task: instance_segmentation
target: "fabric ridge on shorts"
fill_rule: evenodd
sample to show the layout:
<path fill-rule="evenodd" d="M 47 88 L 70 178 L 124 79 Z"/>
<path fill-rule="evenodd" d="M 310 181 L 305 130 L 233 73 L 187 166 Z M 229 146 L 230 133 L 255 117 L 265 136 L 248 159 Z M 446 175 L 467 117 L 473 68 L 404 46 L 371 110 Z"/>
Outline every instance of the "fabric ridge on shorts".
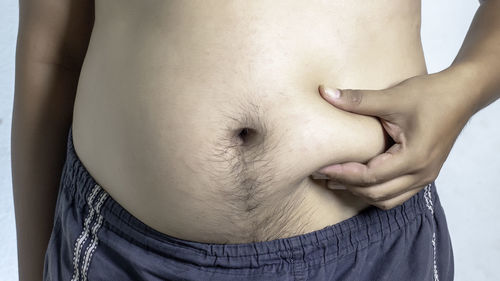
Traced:
<path fill-rule="evenodd" d="M 74 150 L 71 126 L 68 135 L 66 159 L 61 177 L 53 227 L 45 258 L 43 281 L 70 280 L 113 280 L 127 281 L 154 280 L 230 281 L 237 280 L 273 281 L 340 280 L 354 281 L 413 280 L 446 281 L 453 280 L 454 271 L 453 252 L 445 215 L 434 181 L 401 205 L 389 210 L 383 210 L 370 206 L 355 216 L 319 230 L 291 237 L 262 242 L 235 244 L 213 244 L 188 241 L 161 233 L 146 225 L 131 214 L 109 195 L 89 173 Z"/>

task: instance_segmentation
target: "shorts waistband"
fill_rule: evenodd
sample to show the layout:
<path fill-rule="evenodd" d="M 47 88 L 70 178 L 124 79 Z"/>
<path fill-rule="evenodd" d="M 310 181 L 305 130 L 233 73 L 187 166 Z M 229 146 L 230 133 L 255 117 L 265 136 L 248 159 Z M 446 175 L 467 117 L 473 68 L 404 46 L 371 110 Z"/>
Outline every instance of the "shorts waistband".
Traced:
<path fill-rule="evenodd" d="M 358 215 L 319 230 L 296 236 L 260 242 L 236 244 L 213 244 L 190 241 L 173 237 L 155 230 L 142 222 L 132 215 L 102 189 L 84 166 L 76 154 L 73 143 L 72 127 L 69 128 L 66 159 L 61 180 L 61 187 L 68 198 L 74 201 L 78 208 L 88 208 L 88 199 L 92 197 L 97 198 L 101 194 L 106 194 L 100 204 L 101 214 L 104 219 L 103 227 L 112 231 L 122 238 L 136 246 L 144 248 L 163 257 L 202 266 L 217 267 L 246 268 L 278 263 L 301 260 L 311 262 L 320 260 L 324 262 L 341 257 L 381 239 L 390 233 L 397 231 L 418 218 L 424 213 L 433 214 L 430 206 L 439 204 L 439 199 L 434 181 L 401 205 L 388 210 L 382 210 L 372 206 L 362 210 Z"/>

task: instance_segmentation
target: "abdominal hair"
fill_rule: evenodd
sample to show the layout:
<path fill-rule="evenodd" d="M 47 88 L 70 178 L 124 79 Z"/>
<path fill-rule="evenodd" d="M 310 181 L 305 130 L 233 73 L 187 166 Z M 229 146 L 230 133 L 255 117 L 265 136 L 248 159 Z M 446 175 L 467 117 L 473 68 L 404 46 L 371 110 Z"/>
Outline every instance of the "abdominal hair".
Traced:
<path fill-rule="evenodd" d="M 212 208 L 220 210 L 221 217 L 225 221 L 241 227 L 239 233 L 227 233 L 228 238 L 242 237 L 246 240 L 259 241 L 271 240 L 276 238 L 295 235 L 307 227 L 308 218 L 312 215 L 312 211 L 301 213 L 297 211 L 303 203 L 305 189 L 285 196 L 275 194 L 275 187 L 280 184 L 278 180 L 283 179 L 283 175 L 279 175 L 272 158 L 279 151 L 280 137 L 273 135 L 278 131 L 273 127 L 276 123 L 269 124 L 263 117 L 263 108 L 257 103 L 244 100 L 235 105 L 231 104 L 231 109 L 221 110 L 223 118 L 223 128 L 218 130 L 217 138 L 206 158 L 205 172 L 210 176 L 211 189 L 208 195 L 213 202 L 220 202 Z M 239 131 L 243 128 L 251 128 L 258 134 L 246 144 L 237 139 Z M 294 229 L 296 233 L 291 233 L 288 229 Z M 274 200 L 279 197 L 279 201 Z"/>
<path fill-rule="evenodd" d="M 207 159 L 210 165 L 208 165 L 211 182 L 215 183 L 216 188 L 212 194 L 217 197 L 215 202 L 222 202 L 222 210 L 230 209 L 234 211 L 228 216 L 235 220 L 247 219 L 258 213 L 262 203 L 273 189 L 269 188 L 274 181 L 276 172 L 271 157 L 276 149 L 277 143 L 275 139 L 270 137 L 273 131 L 262 117 L 262 107 L 254 102 L 245 100 L 239 102 L 235 105 L 231 103 L 231 109 L 221 110 L 223 127 L 219 132 L 216 142 L 212 145 L 212 149 Z M 246 143 L 237 137 L 243 128 L 250 128 L 254 134 Z"/>

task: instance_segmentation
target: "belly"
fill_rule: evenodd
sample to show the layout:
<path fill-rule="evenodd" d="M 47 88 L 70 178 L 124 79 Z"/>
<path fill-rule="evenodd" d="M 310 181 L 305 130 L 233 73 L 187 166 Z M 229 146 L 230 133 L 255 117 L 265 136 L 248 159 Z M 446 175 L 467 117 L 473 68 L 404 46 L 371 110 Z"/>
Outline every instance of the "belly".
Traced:
<path fill-rule="evenodd" d="M 369 205 L 345 191 L 325 189 L 324 181 L 312 180 L 308 175 L 329 164 L 350 161 L 366 161 L 385 149 L 383 128 L 376 118 L 337 110 L 320 97 L 317 88 L 320 83 L 341 88 L 383 89 L 406 78 L 426 72 L 419 36 L 419 3 L 375 4 L 359 6 L 337 2 L 333 3 L 296 1 L 266 3 L 259 1 L 248 3 L 230 2 L 210 8 L 195 1 L 130 1 L 96 1 L 96 21 L 79 82 L 73 118 L 75 150 L 90 173 L 112 197 L 143 222 L 161 232 L 187 240 L 216 243 L 237 243 L 275 239 L 310 232 L 353 216 Z"/>

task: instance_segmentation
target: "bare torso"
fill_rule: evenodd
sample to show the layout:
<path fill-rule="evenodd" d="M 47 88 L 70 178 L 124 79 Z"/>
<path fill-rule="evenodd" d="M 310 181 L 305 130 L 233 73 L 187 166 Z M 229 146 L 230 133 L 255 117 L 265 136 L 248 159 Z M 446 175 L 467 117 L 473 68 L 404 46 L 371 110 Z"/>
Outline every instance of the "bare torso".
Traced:
<path fill-rule="evenodd" d="M 73 119 L 74 144 L 78 155 L 91 174 L 112 197 L 143 222 L 161 232 L 188 240 L 217 243 L 237 243 L 268 240 L 311 232 L 352 217 L 369 205 L 343 190 L 330 190 L 309 177 L 312 172 L 329 164 L 347 161 L 365 161 L 385 150 L 382 125 L 373 117 L 357 115 L 337 109 L 321 98 L 317 90 L 319 83 L 341 88 L 383 89 L 412 76 L 427 73 L 420 38 L 420 1 L 336 1 L 212 1 L 112 0 L 96 2 L 94 29 L 79 81 Z"/>

